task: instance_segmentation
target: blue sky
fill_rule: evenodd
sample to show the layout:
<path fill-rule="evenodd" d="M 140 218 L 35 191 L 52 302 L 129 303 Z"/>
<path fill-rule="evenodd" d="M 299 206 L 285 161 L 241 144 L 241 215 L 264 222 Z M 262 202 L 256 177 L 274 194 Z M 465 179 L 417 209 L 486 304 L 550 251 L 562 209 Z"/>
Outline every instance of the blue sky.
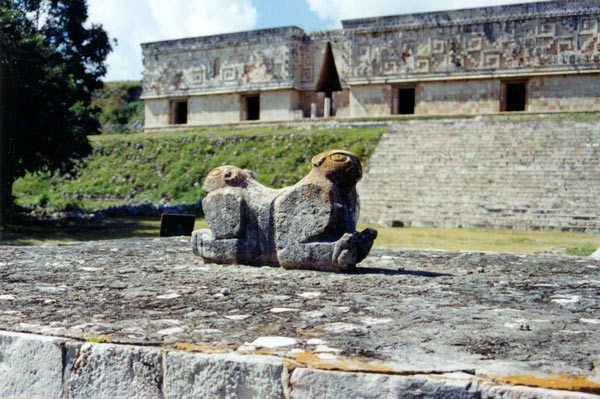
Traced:
<path fill-rule="evenodd" d="M 328 23 L 333 24 L 334 20 L 325 21 L 321 20 L 310 8 L 306 0 L 285 0 L 281 1 L 267 0 L 253 0 L 252 3 L 258 10 L 257 14 L 256 29 L 269 28 L 283 26 L 297 26 L 307 31 L 315 31 L 325 29 Z"/>
<path fill-rule="evenodd" d="M 145 42 L 276 27 L 294 25 L 308 32 L 341 27 L 340 20 L 388 15 L 529 2 L 529 0 L 265 0 L 88 0 L 90 22 L 102 24 L 112 39 L 116 39 L 117 43 L 107 60 L 108 72 L 105 81 L 142 79 L 142 59 L 140 43 Z"/>

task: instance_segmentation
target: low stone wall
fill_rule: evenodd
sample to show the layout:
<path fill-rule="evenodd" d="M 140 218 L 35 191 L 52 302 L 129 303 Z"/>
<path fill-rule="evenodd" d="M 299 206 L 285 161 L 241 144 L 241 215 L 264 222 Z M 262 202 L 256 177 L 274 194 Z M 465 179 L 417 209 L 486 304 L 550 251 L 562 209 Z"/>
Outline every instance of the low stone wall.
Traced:
<path fill-rule="evenodd" d="M 0 373 L 0 395 L 4 398 L 104 398 L 108 397 L 131 398 L 179 398 L 183 397 L 264 399 L 293 399 L 341 397 L 363 398 L 416 397 L 425 399 L 454 398 L 474 399 L 485 398 L 533 398 L 590 399 L 597 396 L 580 393 L 500 384 L 462 372 L 434 374 L 397 375 L 378 372 L 351 372 L 320 370 L 298 367 L 294 363 L 269 355 L 245 355 L 233 353 L 213 354 L 197 353 L 140 346 L 76 342 L 63 338 L 0 331 L 0 341 L 2 357 Z"/>
<path fill-rule="evenodd" d="M 391 126 L 369 161 L 363 179 L 358 186 L 361 203 L 361 222 L 389 224 L 394 220 L 415 226 L 496 228 L 593 232 L 600 232 L 600 124 L 598 120 L 577 121 L 571 117 L 565 120 L 554 117 L 497 116 L 465 119 L 413 120 Z"/>
<path fill-rule="evenodd" d="M 552 255 L 526 255 L 384 250 L 374 250 L 352 275 L 266 267 L 226 266 L 204 263 L 192 253 L 188 239 L 174 238 L 77 243 L 32 248 L 0 246 L 0 398 L 49 398 L 151 397 L 306 398 L 354 397 L 367 399 L 396 397 L 447 398 L 589 398 L 600 392 L 600 377 L 595 367 L 600 360 L 600 321 L 597 272 L 600 260 Z"/>

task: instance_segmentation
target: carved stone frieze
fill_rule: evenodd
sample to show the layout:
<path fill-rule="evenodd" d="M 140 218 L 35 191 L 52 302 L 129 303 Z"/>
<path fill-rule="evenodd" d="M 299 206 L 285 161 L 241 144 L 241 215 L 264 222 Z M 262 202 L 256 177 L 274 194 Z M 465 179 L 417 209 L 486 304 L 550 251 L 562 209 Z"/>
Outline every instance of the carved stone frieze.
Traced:
<path fill-rule="evenodd" d="M 372 18 L 343 21 L 343 29 L 308 33 L 297 27 L 288 27 L 142 44 L 144 59 L 144 98 L 279 89 L 315 90 L 326 44 L 331 43 L 342 87 L 355 84 L 417 80 L 425 78 L 507 76 L 566 73 L 600 70 L 600 4 L 595 0 L 557 0 L 517 5 Z"/>

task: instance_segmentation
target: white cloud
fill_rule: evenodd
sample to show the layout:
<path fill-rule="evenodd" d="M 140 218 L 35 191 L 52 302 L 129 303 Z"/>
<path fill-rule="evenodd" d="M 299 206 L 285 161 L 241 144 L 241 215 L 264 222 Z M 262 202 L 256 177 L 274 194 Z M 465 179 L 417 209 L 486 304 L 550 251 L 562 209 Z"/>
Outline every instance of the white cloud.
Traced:
<path fill-rule="evenodd" d="M 174 0 L 88 0 L 89 21 L 93 23 L 101 23 L 111 39 L 116 37 L 118 44 L 107 58 L 108 70 L 106 80 L 118 80 L 141 79 L 142 67 L 142 59 L 140 43 L 144 42 L 225 33 L 252 29 L 256 25 L 257 11 L 251 4 L 251 0 Z"/>
<path fill-rule="evenodd" d="M 443 0 L 422 0 L 416 1 L 400 0 L 370 0 L 366 2 L 363 0 L 306 0 L 311 10 L 321 19 L 325 21 L 332 20 L 336 26 L 341 27 L 340 21 L 346 19 L 365 18 L 370 17 L 445 10 L 464 8 L 478 7 L 529 2 L 538 0 L 455 0 L 451 1 Z"/>

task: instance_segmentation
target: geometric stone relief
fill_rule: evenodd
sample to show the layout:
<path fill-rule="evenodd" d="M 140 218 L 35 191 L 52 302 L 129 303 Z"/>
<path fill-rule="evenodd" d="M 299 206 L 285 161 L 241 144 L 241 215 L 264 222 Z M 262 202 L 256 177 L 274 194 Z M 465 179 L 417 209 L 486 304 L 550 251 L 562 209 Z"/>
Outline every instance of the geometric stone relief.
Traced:
<path fill-rule="evenodd" d="M 445 47 L 446 41 L 445 39 L 437 38 L 432 38 L 431 41 L 431 54 L 444 54 L 446 51 Z"/>
<path fill-rule="evenodd" d="M 574 51 L 573 40 L 573 38 L 565 38 L 557 40 L 556 45 L 557 46 L 558 54 L 569 53 Z"/>
<path fill-rule="evenodd" d="M 456 71 L 458 67 L 461 72 L 496 69 L 501 70 L 528 67 L 542 68 L 595 63 L 600 56 L 600 23 L 598 17 L 588 16 L 581 19 L 578 25 L 576 18 L 542 18 L 526 20 L 511 20 L 501 23 L 473 23 L 461 26 L 430 27 L 415 29 L 390 27 L 388 31 L 374 34 L 358 32 L 353 35 L 354 51 L 350 60 L 352 76 L 391 76 Z"/>
<path fill-rule="evenodd" d="M 301 81 L 304 83 L 309 83 L 313 81 L 313 70 L 312 66 L 303 66 L 302 70 Z"/>
<path fill-rule="evenodd" d="M 383 64 L 383 73 L 386 74 L 395 74 L 397 70 L 397 65 L 396 61 L 392 60 L 388 60 L 390 61 L 384 61 Z"/>
<path fill-rule="evenodd" d="M 414 67 L 417 72 L 420 72 L 425 73 L 430 72 L 430 62 L 429 58 L 425 57 L 415 57 L 415 65 Z"/>
<path fill-rule="evenodd" d="M 316 80 L 323 57 L 323 47 L 326 42 L 332 42 L 340 79 L 345 84 L 355 77 L 410 78 L 412 73 L 417 78 L 425 74 L 450 73 L 457 75 L 481 72 L 488 73 L 492 70 L 509 72 L 523 68 L 534 68 L 540 71 L 558 72 L 576 70 L 580 66 L 600 68 L 600 8 L 593 5 L 593 0 L 580 0 L 586 4 L 591 4 L 588 9 L 549 9 L 546 15 L 540 16 L 544 11 L 531 18 L 512 10 L 496 10 L 503 15 L 489 14 L 493 21 L 474 18 L 468 11 L 453 23 L 445 23 L 446 14 L 440 15 L 440 22 L 435 24 L 425 18 L 422 26 L 410 20 L 408 25 L 368 25 L 354 24 L 355 28 L 295 36 L 272 36 L 262 33 L 250 43 L 246 42 L 246 34 L 238 39 L 234 34 L 228 40 L 228 45 L 220 46 L 217 39 L 211 41 L 200 38 L 196 44 L 193 39 L 184 45 L 175 45 L 170 42 L 148 43 L 144 45 L 144 96 L 150 96 L 156 93 L 193 88 L 208 90 L 235 83 L 242 89 L 249 84 L 256 90 L 256 85 L 278 83 L 301 84 L 306 88 Z"/>
<path fill-rule="evenodd" d="M 491 68 L 496 69 L 500 68 L 500 59 L 501 55 L 497 52 L 486 52 L 484 55 L 483 59 L 483 63 L 482 67 L 485 68 Z"/>
<path fill-rule="evenodd" d="M 483 38 L 481 36 L 477 36 L 471 35 L 472 36 L 467 36 L 465 41 L 466 43 L 465 47 L 468 53 L 469 52 L 478 52 L 482 50 L 482 42 Z"/>
<path fill-rule="evenodd" d="M 226 67 L 228 68 L 223 68 L 223 80 L 226 82 L 231 82 L 236 80 L 236 69 L 233 67 Z"/>
<path fill-rule="evenodd" d="M 583 18 L 581 21 L 581 25 L 580 34 L 597 34 L 599 33 L 598 24 L 598 18 Z"/>
<path fill-rule="evenodd" d="M 536 37 L 554 37 L 555 35 L 555 23 L 549 22 L 541 22 L 537 27 Z"/>
<path fill-rule="evenodd" d="M 205 75 L 206 71 L 204 66 L 200 66 L 195 68 L 191 70 L 191 79 L 190 86 L 199 86 L 203 85 L 205 79 Z"/>

